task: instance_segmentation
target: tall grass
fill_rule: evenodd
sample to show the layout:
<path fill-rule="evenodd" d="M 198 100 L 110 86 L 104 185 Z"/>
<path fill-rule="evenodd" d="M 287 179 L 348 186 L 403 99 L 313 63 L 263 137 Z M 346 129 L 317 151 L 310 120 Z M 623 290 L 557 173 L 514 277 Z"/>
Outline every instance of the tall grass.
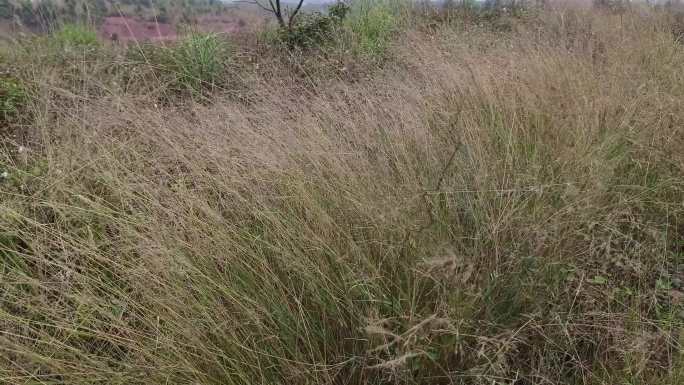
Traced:
<path fill-rule="evenodd" d="M 388 47 L 392 59 L 358 82 L 339 79 L 331 67 L 329 79 L 303 78 L 300 72 L 244 66 L 247 94 L 242 100 L 216 89 L 211 104 L 157 105 L 157 97 L 123 88 L 83 96 L 54 86 L 38 93 L 28 142 L 0 145 L 0 172 L 8 171 L 0 186 L 0 381 L 9 383 L 128 384 L 427 384 L 682 384 L 681 336 L 684 187 L 683 49 L 658 13 L 596 14 L 577 10 L 545 13 L 504 33 L 477 24 L 408 29 Z M 44 71 L 28 72 L 36 85 L 46 81 Z"/>
<path fill-rule="evenodd" d="M 162 45 L 151 43 L 144 43 L 128 49 L 127 55 L 131 60 L 133 67 L 141 71 L 137 74 L 141 77 L 144 87 L 151 85 L 159 98 L 168 98 L 170 94 L 178 94 L 198 96 L 203 96 L 228 83 L 229 72 L 232 62 L 232 49 L 229 42 L 224 38 L 216 34 L 191 31 L 183 36 L 176 42 L 172 42 Z M 128 71 L 123 74 L 128 75 Z"/>
<path fill-rule="evenodd" d="M 409 17 L 410 3 L 402 0 L 370 1 L 363 1 L 353 2 L 347 22 L 347 26 L 351 32 L 351 45 L 354 51 L 365 56 L 376 59 L 385 56 L 389 45 Z"/>
<path fill-rule="evenodd" d="M 7 78 L 0 78 L 0 121 L 6 122 L 7 121 L 15 118 L 19 114 L 27 100 L 27 92 L 24 86 L 14 78 L 9 77 Z"/>
<path fill-rule="evenodd" d="M 170 55 L 175 68 L 177 68 L 178 82 L 182 84 L 188 89 L 196 92 L 205 89 L 214 87 L 222 74 L 226 61 L 230 60 L 230 54 L 228 44 L 218 36 L 214 34 L 191 33 L 181 41 L 179 45 L 173 49 Z"/>

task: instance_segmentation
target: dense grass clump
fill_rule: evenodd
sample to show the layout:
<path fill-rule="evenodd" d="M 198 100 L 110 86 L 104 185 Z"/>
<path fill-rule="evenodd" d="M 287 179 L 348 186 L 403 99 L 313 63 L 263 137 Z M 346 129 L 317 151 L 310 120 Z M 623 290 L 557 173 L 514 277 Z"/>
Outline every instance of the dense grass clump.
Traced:
<path fill-rule="evenodd" d="M 18 80 L 11 77 L 0 78 L 0 121 L 6 122 L 15 118 L 24 107 L 28 99 L 27 91 L 23 85 Z"/>
<path fill-rule="evenodd" d="M 334 35 L 341 32 L 341 23 L 345 18 L 349 10 L 349 6 L 341 2 L 332 6 L 332 9 L 329 15 L 324 15 L 320 13 L 310 13 L 300 16 L 294 24 L 289 28 L 279 30 L 279 40 L 281 41 L 291 49 L 296 48 L 302 49 L 313 48 L 318 48 L 335 41 L 338 37 Z"/>
<path fill-rule="evenodd" d="M 230 58 L 230 49 L 226 41 L 214 34 L 191 33 L 187 36 L 176 46 L 170 50 L 171 69 L 177 74 L 177 82 L 188 90 L 196 92 L 206 89 L 212 89 L 221 76 L 227 63 Z"/>
<path fill-rule="evenodd" d="M 166 97 L 170 93 L 181 93 L 193 95 L 203 95 L 219 86 L 225 85 L 228 69 L 231 63 L 231 48 L 229 42 L 224 38 L 216 34 L 208 33 L 191 32 L 182 37 L 178 42 L 169 43 L 165 45 L 145 44 L 138 45 L 130 49 L 129 55 L 139 70 L 147 71 L 152 75 L 148 81 L 159 82 Z"/>
<path fill-rule="evenodd" d="M 510 29 L 467 13 L 425 16 L 385 4 L 345 18 L 338 49 L 351 51 L 346 63 L 326 50 L 310 50 L 305 67 L 293 51 L 275 52 L 235 43 L 231 52 L 216 35 L 193 35 L 175 44 L 123 48 L 102 46 L 100 56 L 46 64 L 13 54 L 19 83 L 33 85 L 29 121 L 20 128 L 32 135 L 4 137 L 0 145 L 0 383 L 121 384 L 613 384 L 670 385 L 683 383 L 684 263 L 684 49 L 672 32 L 671 15 L 636 7 L 619 14 L 580 9 L 545 10 L 518 16 L 501 13 Z M 240 98 L 225 85 L 226 51 L 241 81 Z M 373 59 L 352 53 L 352 41 L 365 42 Z M 160 95 L 181 89 L 168 103 L 160 103 Z"/>
<path fill-rule="evenodd" d="M 74 49 L 81 48 L 96 47 L 100 45 L 96 32 L 84 25 L 76 24 L 66 24 L 53 33 L 53 40 L 64 49 Z"/>
<path fill-rule="evenodd" d="M 388 4 L 376 5 L 369 2 L 364 4 L 359 5 L 352 10 L 349 21 L 349 26 L 352 32 L 353 45 L 354 49 L 363 54 L 374 58 L 381 57 L 385 54 L 393 34 L 397 30 L 400 19 L 397 9 L 392 9 Z"/>

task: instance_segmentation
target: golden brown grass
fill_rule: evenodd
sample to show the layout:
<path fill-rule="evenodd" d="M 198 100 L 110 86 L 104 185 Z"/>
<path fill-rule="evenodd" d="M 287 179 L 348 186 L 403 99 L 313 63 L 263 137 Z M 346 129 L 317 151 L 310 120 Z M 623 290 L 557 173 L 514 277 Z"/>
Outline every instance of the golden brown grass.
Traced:
<path fill-rule="evenodd" d="M 103 89 L 92 79 L 81 84 L 81 94 L 36 68 L 32 124 L 21 127 L 25 139 L 7 140 L 0 147 L 0 163 L 10 174 L 0 185 L 0 381 L 15 384 L 330 384 L 683 384 L 680 349 L 684 222 L 684 49 L 673 37 L 667 15 L 637 11 L 619 15 L 557 10 L 521 20 L 511 18 L 506 32 L 479 25 L 416 23 L 396 36 L 388 62 L 351 81 L 334 68 L 311 75 L 305 67 L 291 71 L 245 65 L 240 99 L 230 90 L 216 92 L 210 104 L 166 103 L 130 88 Z"/>

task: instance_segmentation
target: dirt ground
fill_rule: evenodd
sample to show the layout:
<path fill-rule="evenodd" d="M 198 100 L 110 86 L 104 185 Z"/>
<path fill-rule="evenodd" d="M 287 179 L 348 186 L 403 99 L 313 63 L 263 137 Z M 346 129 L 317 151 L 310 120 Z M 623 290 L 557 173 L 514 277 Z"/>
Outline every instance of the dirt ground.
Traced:
<path fill-rule="evenodd" d="M 178 31 L 175 25 L 168 23 L 164 23 L 152 21 L 146 21 L 136 18 L 124 16 L 118 16 L 114 17 L 106 17 L 98 29 L 98 33 L 101 38 L 114 41 L 126 42 L 137 41 L 172 41 L 178 38 Z M 243 18 L 227 14 L 225 15 L 204 15 L 198 17 L 195 24 L 198 29 L 203 32 L 209 32 L 231 34 L 236 34 L 245 31 L 250 23 Z"/>

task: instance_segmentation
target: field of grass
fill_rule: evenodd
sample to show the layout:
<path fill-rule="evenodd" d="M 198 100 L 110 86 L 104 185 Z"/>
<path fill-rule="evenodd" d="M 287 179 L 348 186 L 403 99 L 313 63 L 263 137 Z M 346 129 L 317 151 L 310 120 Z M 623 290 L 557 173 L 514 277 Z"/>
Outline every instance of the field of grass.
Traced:
<path fill-rule="evenodd" d="M 684 384 L 684 52 L 675 15 L 659 10 L 534 9 L 496 14 L 416 10 L 372 2 L 353 8 L 345 20 L 330 22 L 325 32 L 304 48 L 281 45 L 273 32 L 227 41 L 225 37 L 191 34 L 177 45 L 108 46 L 77 26 L 47 37 L 24 38 L 2 48 L 0 95 L 0 384 L 359 384 L 656 385 Z"/>

